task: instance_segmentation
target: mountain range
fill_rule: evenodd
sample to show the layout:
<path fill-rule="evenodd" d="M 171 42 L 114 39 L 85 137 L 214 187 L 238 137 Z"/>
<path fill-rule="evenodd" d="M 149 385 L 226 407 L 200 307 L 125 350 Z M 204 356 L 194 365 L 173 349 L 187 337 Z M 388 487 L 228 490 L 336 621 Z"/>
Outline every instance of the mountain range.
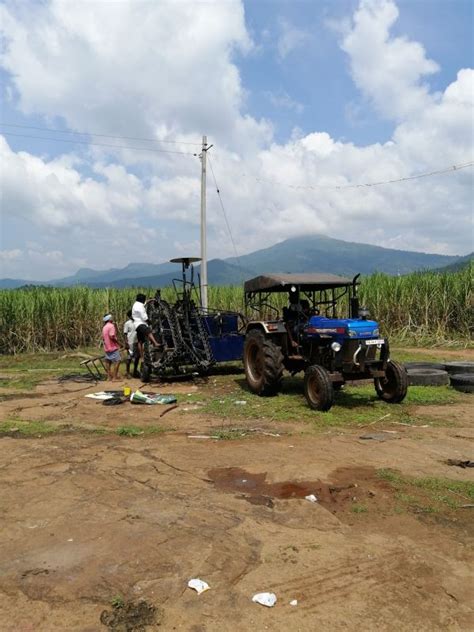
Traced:
<path fill-rule="evenodd" d="M 419 270 L 451 268 L 459 269 L 472 259 L 473 254 L 463 256 L 451 256 L 390 249 L 361 243 L 349 242 L 321 235 L 311 235 L 291 238 L 274 245 L 237 258 L 213 259 L 208 262 L 208 284 L 213 285 L 231 285 L 242 284 L 244 280 L 266 272 L 281 272 L 288 273 L 309 272 L 332 273 L 350 277 L 358 273 L 366 275 L 376 272 L 383 272 L 391 275 L 404 274 Z M 61 287 L 77 285 L 84 285 L 97 288 L 106 287 L 162 287 L 170 285 L 174 279 L 180 276 L 179 265 L 167 262 L 159 264 L 145 263 L 131 263 L 123 268 L 114 268 L 107 270 L 96 270 L 89 268 L 82 268 L 73 275 L 45 282 L 37 282 L 18 279 L 0 279 L 0 289 L 11 289 L 27 285 L 37 285 Z M 199 266 L 196 266 L 195 273 L 199 274 Z"/>

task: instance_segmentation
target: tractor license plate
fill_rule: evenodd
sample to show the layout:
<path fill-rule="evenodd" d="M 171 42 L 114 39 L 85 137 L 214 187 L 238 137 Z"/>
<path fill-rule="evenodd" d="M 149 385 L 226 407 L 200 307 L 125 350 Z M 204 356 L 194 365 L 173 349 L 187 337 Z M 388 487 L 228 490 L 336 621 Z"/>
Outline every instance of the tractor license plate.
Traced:
<path fill-rule="evenodd" d="M 370 339 L 372 340 L 367 340 L 365 341 L 366 345 L 380 345 L 384 344 L 384 339 Z"/>

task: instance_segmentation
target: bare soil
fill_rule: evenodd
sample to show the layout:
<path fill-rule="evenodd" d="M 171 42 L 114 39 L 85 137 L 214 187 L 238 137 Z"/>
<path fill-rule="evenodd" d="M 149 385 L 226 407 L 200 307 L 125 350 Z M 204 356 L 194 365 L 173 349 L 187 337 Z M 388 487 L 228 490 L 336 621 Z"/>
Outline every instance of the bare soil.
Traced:
<path fill-rule="evenodd" d="M 74 427 L 74 431 L 26 438 L 14 431 L 1 438 L 0 629 L 6 632 L 75 632 L 177 630 L 196 632 L 352 630 L 377 631 L 473 630 L 474 509 L 450 508 L 440 512 L 416 512 L 379 473 L 381 468 L 391 468 L 409 477 L 438 477 L 474 482 L 474 470 L 447 466 L 446 459 L 473 459 L 474 425 L 469 395 L 453 406 L 423 406 L 423 418 L 431 416 L 439 422 L 431 427 L 390 425 L 390 419 L 371 428 L 334 428 L 315 434 L 301 434 L 302 422 L 264 422 L 251 438 L 228 441 L 195 438 L 222 427 L 223 421 L 182 404 L 162 417 L 163 406 L 105 406 L 83 397 L 98 387 L 48 381 L 25 396 L 12 393 L 0 405 L 0 419 L 33 420 Z M 163 425 L 165 433 L 131 438 L 112 433 L 116 427 L 137 424 Z M 212 380 L 206 384 L 177 383 L 159 387 L 160 392 L 190 394 L 213 388 Z M 273 591 L 279 600 L 272 609 L 251 602 L 254 593 Z M 392 431 L 394 441 L 360 440 L 363 431 Z M 186 586 L 189 578 L 202 578 L 211 588 L 200 596 Z M 86 431 L 98 425 L 110 431 L 103 436 Z M 316 504 L 304 499 L 309 493 L 318 497 Z M 233 424 L 255 426 L 255 419 Z"/>

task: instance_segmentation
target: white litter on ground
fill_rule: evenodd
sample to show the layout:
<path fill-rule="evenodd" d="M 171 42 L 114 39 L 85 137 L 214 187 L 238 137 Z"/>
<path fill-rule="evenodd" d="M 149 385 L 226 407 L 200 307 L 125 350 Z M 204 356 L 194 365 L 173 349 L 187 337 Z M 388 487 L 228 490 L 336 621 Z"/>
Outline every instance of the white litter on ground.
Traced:
<path fill-rule="evenodd" d="M 260 604 L 267 607 L 273 607 L 277 601 L 277 596 L 273 593 L 266 592 L 262 593 L 257 593 L 252 597 L 252 601 Z"/>
<path fill-rule="evenodd" d="M 305 496 L 305 499 L 313 503 L 314 503 L 318 502 L 318 498 L 313 494 L 307 496 Z"/>
<path fill-rule="evenodd" d="M 297 606 L 298 604 L 298 600 L 296 599 L 292 599 L 294 600 L 290 601 L 290 605 L 293 606 Z"/>
<path fill-rule="evenodd" d="M 192 579 L 190 579 L 187 584 L 189 588 L 193 589 L 199 594 L 206 591 L 210 589 L 210 586 L 204 581 L 200 579 L 196 578 Z"/>
<path fill-rule="evenodd" d="M 113 398 L 114 396 L 113 394 L 104 392 L 96 392 L 98 393 L 94 393 L 85 395 L 86 398 L 89 398 L 99 400 L 107 400 Z"/>
<path fill-rule="evenodd" d="M 247 403 L 247 401 L 243 400 L 236 400 L 234 403 L 237 405 L 246 405 Z"/>

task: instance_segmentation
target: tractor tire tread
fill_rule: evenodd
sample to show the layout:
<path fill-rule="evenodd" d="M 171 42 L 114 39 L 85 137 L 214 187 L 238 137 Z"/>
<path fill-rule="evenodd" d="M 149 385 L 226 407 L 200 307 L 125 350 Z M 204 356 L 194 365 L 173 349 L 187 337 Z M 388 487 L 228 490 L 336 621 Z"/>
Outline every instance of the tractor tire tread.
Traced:
<path fill-rule="evenodd" d="M 305 370 L 304 385 L 304 393 L 309 406 L 314 410 L 326 412 L 331 408 L 334 402 L 334 390 L 327 370 L 318 365 L 311 365 Z M 315 380 L 317 382 L 318 392 L 317 402 L 312 396 L 310 389 Z"/>
<path fill-rule="evenodd" d="M 399 403 L 405 399 L 408 390 L 409 382 L 408 374 L 405 368 L 399 363 L 395 361 L 391 361 L 387 366 L 387 373 L 395 378 L 395 389 L 391 392 L 384 390 L 383 378 L 376 378 L 374 381 L 377 396 L 384 401 L 388 403 Z"/>

